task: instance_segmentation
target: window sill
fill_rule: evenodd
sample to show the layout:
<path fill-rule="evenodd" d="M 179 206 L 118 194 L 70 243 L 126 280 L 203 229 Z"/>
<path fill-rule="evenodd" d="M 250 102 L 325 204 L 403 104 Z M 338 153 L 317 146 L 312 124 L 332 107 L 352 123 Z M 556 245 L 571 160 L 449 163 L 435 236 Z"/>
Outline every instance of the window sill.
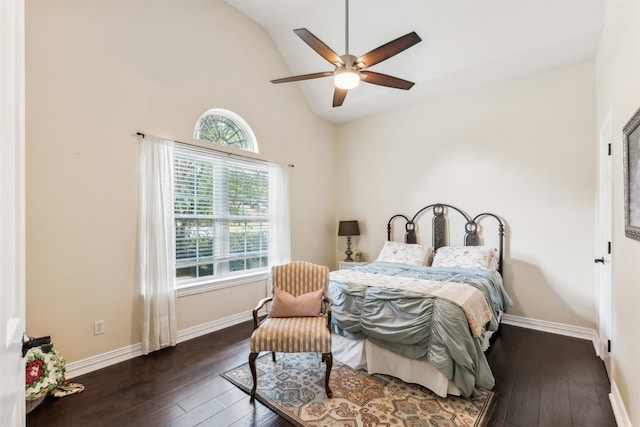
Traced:
<path fill-rule="evenodd" d="M 177 294 L 178 298 L 201 293 L 209 292 L 220 289 L 248 284 L 267 279 L 270 274 L 266 271 L 262 271 L 249 274 L 223 278 L 196 282 L 181 286 L 177 290 Z"/>

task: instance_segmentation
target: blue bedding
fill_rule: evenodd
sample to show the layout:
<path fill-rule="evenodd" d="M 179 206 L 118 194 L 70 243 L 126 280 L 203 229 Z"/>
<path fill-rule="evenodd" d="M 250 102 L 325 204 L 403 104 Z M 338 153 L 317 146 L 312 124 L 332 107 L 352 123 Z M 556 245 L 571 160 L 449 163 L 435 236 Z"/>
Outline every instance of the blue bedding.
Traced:
<path fill-rule="evenodd" d="M 491 389 L 494 385 L 494 379 L 482 349 L 482 338 L 473 337 L 465 314 L 460 306 L 450 300 L 420 293 L 386 287 L 370 286 L 357 280 L 344 279 L 349 276 L 342 270 L 339 281 L 332 277 L 329 284 L 329 297 L 333 299 L 332 314 L 332 332 L 350 338 L 366 338 L 375 344 L 408 358 L 428 361 L 457 385 L 464 396 L 472 396 L 477 389 Z M 465 283 L 478 289 L 484 296 L 490 308 L 491 318 L 485 326 L 485 330 L 496 331 L 499 325 L 499 313 L 507 311 L 513 304 L 504 289 L 501 276 L 496 271 L 481 269 L 439 268 L 414 266 L 377 262 L 355 267 L 349 271 L 445 282 Z"/>

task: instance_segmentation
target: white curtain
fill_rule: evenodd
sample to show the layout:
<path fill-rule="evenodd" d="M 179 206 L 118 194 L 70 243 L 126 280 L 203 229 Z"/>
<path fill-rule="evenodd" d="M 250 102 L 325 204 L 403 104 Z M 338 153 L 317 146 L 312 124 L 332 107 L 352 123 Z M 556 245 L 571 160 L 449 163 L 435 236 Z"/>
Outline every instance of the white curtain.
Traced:
<path fill-rule="evenodd" d="M 268 254 L 269 266 L 269 272 L 272 266 L 291 262 L 290 226 L 288 168 L 277 164 L 269 163 L 269 250 Z M 271 275 L 269 275 L 268 288 L 268 295 L 272 290 Z"/>
<path fill-rule="evenodd" d="M 164 347 L 176 345 L 177 336 L 175 267 L 174 215 L 173 204 L 173 142 L 149 135 L 139 138 L 139 198 L 136 267 L 136 283 L 140 293 L 141 303 L 142 353 L 146 354 Z"/>

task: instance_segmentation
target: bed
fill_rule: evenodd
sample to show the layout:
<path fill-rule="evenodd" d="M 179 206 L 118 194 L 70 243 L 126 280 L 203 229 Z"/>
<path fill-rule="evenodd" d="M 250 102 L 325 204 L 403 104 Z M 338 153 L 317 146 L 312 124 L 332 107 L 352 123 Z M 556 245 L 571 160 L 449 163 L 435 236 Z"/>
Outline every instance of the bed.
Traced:
<path fill-rule="evenodd" d="M 513 305 L 503 286 L 502 279 L 504 243 L 504 224 L 498 216 L 487 212 L 472 217 L 460 209 L 444 203 L 427 205 L 410 218 L 402 214 L 392 215 L 387 224 L 387 238 L 377 258 L 371 263 L 331 272 L 328 293 L 332 301 L 332 349 L 334 358 L 354 368 L 395 376 L 407 382 L 423 385 L 442 397 L 453 395 L 473 396 L 478 389 L 491 389 L 494 385 L 494 379 L 484 353 L 490 344 L 490 336 L 498 330 L 501 315 Z M 461 243 L 457 245 L 449 243 L 449 230 L 460 229 Z M 485 243 L 483 229 L 491 226 L 497 230 L 491 244 Z M 431 244 L 420 244 L 420 229 L 431 231 Z M 405 238 L 396 242 L 392 236 L 403 232 Z M 430 224 L 427 220 L 426 212 L 433 212 Z"/>

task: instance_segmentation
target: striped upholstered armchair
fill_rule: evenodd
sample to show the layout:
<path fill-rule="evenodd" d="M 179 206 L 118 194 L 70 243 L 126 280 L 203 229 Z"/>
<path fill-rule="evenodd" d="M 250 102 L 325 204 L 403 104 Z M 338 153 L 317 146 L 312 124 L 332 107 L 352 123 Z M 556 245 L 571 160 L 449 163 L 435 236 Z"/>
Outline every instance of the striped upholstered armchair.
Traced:
<path fill-rule="evenodd" d="M 301 261 L 297 261 L 288 264 L 272 267 L 273 295 L 262 299 L 253 311 L 254 327 L 250 342 L 251 352 L 249 356 L 249 363 L 253 381 L 251 397 L 255 396 L 257 384 L 255 360 L 261 351 L 271 351 L 274 363 L 276 359 L 275 353 L 316 352 L 322 354 L 322 361 L 326 364 L 325 389 L 328 397 L 333 396 L 329 386 L 329 380 L 332 367 L 331 338 L 330 328 L 331 318 L 331 301 L 327 296 L 329 273 L 328 267 Z M 272 302 L 267 316 L 260 322 L 258 312 L 268 302 Z"/>

